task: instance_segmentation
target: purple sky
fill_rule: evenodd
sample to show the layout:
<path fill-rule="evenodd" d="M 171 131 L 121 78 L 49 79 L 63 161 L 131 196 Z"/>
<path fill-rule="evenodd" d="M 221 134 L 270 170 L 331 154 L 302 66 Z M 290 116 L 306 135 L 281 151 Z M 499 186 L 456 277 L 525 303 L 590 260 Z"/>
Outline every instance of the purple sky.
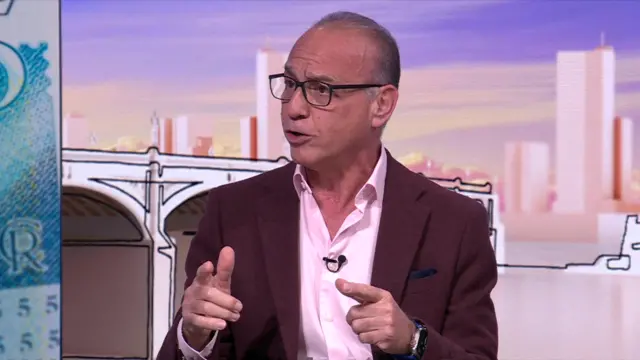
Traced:
<path fill-rule="evenodd" d="M 264 45 L 268 37 L 270 46 L 283 51 L 289 50 L 295 38 L 322 15 L 339 10 L 351 10 L 370 16 L 389 28 L 398 41 L 404 69 L 431 66 L 445 67 L 457 64 L 499 63 L 508 66 L 515 63 L 553 63 L 558 50 L 589 50 L 599 44 L 601 31 L 605 33 L 607 43 L 614 45 L 617 58 L 640 55 L 640 28 L 637 24 L 640 2 L 628 1 L 502 1 L 460 0 L 391 2 L 355 0 L 315 1 L 139 0 L 63 0 L 62 21 L 63 85 L 88 85 L 121 81 L 144 82 L 179 93 L 182 87 L 207 91 L 213 87 L 225 89 L 230 86 L 253 87 L 256 50 Z M 388 144 L 400 154 L 418 150 L 452 163 L 460 163 L 469 157 L 468 152 L 450 151 L 444 142 L 458 144 L 463 137 L 483 139 L 477 146 L 483 148 L 482 157 L 470 161 L 499 173 L 504 142 L 515 139 L 553 142 L 553 123 L 501 126 L 499 137 L 491 126 L 434 136 L 425 136 Z M 629 82 L 617 88 L 618 93 L 640 91 L 640 82 Z M 637 142 L 635 160 L 640 168 L 640 141 Z M 640 139 L 640 125 L 635 125 L 636 139 Z M 639 120 L 640 113 L 625 114 Z M 211 104 L 212 111 L 221 104 Z M 234 104 L 222 104 L 230 109 Z"/>
<path fill-rule="evenodd" d="M 321 15 L 318 11 L 354 10 L 373 17 L 388 27 L 398 38 L 404 67 L 474 61 L 493 61 L 508 62 L 550 60 L 558 49 L 590 49 L 599 43 L 600 31 L 605 31 L 607 41 L 614 44 L 617 53 L 640 52 L 640 29 L 637 25 L 640 3 L 629 1 L 519 1 L 515 2 L 451 1 L 411 1 L 400 7 L 390 2 L 342 1 L 309 2 L 305 5 L 299 1 L 207 1 L 193 0 L 171 1 L 126 0 L 63 0 L 63 26 L 64 82 L 79 83 L 119 79 L 159 79 L 187 84 L 238 79 L 251 79 L 255 67 L 254 56 L 256 48 L 262 45 L 267 37 L 274 39 L 293 38 Z M 215 41 L 232 34 L 242 39 L 242 44 L 233 44 L 233 51 L 228 51 L 229 43 Z M 273 46 L 285 50 L 291 46 L 291 41 L 273 41 Z M 173 40 L 192 36 L 192 43 Z M 136 55 L 123 57 L 122 53 Z"/>

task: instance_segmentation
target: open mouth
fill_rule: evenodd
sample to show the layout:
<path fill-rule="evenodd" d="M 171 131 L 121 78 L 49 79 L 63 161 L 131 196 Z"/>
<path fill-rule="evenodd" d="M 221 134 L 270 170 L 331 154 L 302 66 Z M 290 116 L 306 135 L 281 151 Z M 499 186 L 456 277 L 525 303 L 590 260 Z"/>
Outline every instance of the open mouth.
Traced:
<path fill-rule="evenodd" d="M 310 136 L 304 133 L 293 131 L 288 130 L 287 132 L 286 130 L 285 136 L 289 143 L 293 145 L 300 145 L 305 142 L 311 138 Z"/>

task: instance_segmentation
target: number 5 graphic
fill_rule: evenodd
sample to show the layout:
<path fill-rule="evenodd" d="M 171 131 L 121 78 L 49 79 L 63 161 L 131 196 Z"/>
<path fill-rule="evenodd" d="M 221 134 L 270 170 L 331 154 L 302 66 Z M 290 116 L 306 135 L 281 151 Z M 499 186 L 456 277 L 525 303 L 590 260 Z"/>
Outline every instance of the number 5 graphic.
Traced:
<path fill-rule="evenodd" d="M 19 300 L 19 308 L 18 315 L 21 317 L 25 317 L 30 315 L 31 308 L 29 298 L 22 298 L 20 299 Z"/>
<path fill-rule="evenodd" d="M 20 342 L 20 351 L 23 352 L 28 351 L 33 349 L 33 337 L 32 333 L 28 332 L 22 334 Z"/>
<path fill-rule="evenodd" d="M 48 344 L 49 349 L 54 349 L 60 346 L 60 339 L 59 330 L 55 329 L 49 331 L 49 346 Z"/>
<path fill-rule="evenodd" d="M 50 314 L 59 310 L 57 295 L 53 294 L 55 295 L 49 295 L 47 296 L 46 305 L 46 314 Z"/>

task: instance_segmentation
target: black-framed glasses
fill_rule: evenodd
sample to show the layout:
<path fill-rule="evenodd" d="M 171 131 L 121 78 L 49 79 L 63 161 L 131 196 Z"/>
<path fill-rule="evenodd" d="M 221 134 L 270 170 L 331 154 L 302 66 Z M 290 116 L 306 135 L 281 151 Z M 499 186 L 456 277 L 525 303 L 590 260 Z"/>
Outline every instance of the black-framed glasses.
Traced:
<path fill-rule="evenodd" d="M 333 96 L 334 90 L 349 89 L 364 89 L 385 86 L 382 84 L 343 84 L 339 85 L 329 84 L 321 81 L 315 80 L 298 81 L 282 73 L 270 75 L 269 77 L 271 93 L 277 99 L 284 101 L 290 101 L 298 88 L 301 88 L 305 99 L 310 104 L 316 106 L 326 106 L 330 104 Z"/>

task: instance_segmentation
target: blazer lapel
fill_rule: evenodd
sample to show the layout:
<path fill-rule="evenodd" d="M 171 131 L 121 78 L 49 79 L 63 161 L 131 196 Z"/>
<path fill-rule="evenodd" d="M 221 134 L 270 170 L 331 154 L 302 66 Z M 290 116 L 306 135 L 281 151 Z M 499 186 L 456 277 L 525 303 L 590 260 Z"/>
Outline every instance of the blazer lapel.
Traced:
<path fill-rule="evenodd" d="M 371 284 L 376 287 L 384 289 L 390 292 L 399 304 L 411 265 L 422 240 L 430 214 L 430 210 L 423 198 L 426 188 L 417 176 L 394 159 L 388 153 L 388 161 L 382 212 L 374 260 Z"/>
<path fill-rule="evenodd" d="M 299 293 L 300 295 L 299 256 L 299 199 L 293 186 L 293 165 L 291 171 L 283 171 L 290 177 L 274 179 L 273 186 L 266 190 L 266 194 L 259 203 L 258 220 L 261 240 L 268 280 L 276 309 L 280 331 L 284 345 L 287 359 L 295 359 L 298 351 L 300 308 Z"/>

